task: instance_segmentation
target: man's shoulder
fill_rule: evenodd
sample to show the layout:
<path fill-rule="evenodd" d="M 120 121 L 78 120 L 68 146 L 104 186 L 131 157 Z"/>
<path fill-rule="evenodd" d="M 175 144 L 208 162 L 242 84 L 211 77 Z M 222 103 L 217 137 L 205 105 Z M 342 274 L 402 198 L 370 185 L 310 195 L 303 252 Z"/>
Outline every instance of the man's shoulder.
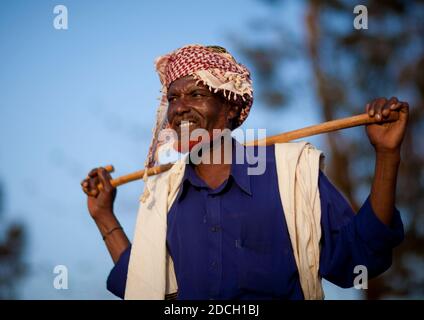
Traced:
<path fill-rule="evenodd" d="M 246 156 L 249 157 L 255 157 L 256 159 L 261 158 L 261 160 L 265 160 L 267 162 L 274 163 L 275 161 L 275 145 L 271 145 L 267 146 L 246 146 L 245 148 Z"/>
<path fill-rule="evenodd" d="M 294 141 L 296 142 L 277 143 L 273 146 L 275 146 L 275 152 L 280 153 L 290 153 L 299 154 L 299 155 L 305 151 L 309 151 L 316 152 L 322 154 L 323 154 L 323 152 L 314 146 L 314 145 L 307 141 Z"/>

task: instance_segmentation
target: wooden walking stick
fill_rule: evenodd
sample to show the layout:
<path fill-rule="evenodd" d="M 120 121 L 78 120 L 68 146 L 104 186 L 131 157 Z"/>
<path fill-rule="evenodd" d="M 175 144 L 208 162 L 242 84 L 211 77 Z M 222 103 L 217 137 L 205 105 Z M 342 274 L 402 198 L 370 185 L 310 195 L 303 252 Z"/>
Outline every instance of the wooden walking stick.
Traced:
<path fill-rule="evenodd" d="M 319 124 L 268 137 L 264 139 L 252 141 L 245 144 L 247 146 L 268 146 L 277 143 L 282 143 L 310 136 L 358 126 L 378 123 L 380 124 L 388 122 L 392 122 L 398 120 L 399 116 L 398 112 L 391 112 L 389 118 L 377 121 L 376 117 L 369 117 L 367 113 L 341 119 L 329 121 Z M 116 178 L 111 180 L 111 184 L 116 187 L 132 181 L 138 180 L 143 178 L 145 169 L 133 173 Z M 154 167 L 148 169 L 148 176 L 158 174 L 167 171 L 172 167 L 173 163 L 166 164 Z M 110 172 L 113 172 L 113 166 L 109 165 L 104 168 Z M 101 191 L 102 185 L 100 183 L 98 186 Z"/>

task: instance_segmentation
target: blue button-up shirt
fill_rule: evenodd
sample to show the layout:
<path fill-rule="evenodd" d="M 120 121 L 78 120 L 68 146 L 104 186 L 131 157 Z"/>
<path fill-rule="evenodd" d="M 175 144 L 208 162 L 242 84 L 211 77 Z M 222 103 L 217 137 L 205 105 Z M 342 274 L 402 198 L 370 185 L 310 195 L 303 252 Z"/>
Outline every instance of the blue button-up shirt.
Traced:
<path fill-rule="evenodd" d="M 280 198 L 275 161 L 274 146 L 268 146 L 266 150 L 266 171 L 260 175 L 247 175 L 248 163 L 238 164 L 233 161 L 229 179 L 216 189 L 211 189 L 196 174 L 192 165 L 187 164 L 180 191 L 168 214 L 167 245 L 173 260 L 178 286 L 178 299 L 303 299 L 298 272 L 296 265 Z M 392 249 L 403 240 L 403 227 L 398 210 L 394 209 L 394 215 L 390 226 L 384 225 L 375 215 L 368 198 L 356 215 L 340 192 L 334 187 L 324 174 L 320 172 L 318 181 L 321 204 L 321 225 L 322 229 L 321 250 L 319 273 L 324 278 L 341 287 L 352 287 L 354 279 L 358 274 L 354 272 L 355 265 L 367 266 L 369 277 L 373 277 L 385 271 L 391 265 Z M 123 299 L 125 291 L 126 278 L 131 246 L 121 256 L 109 275 L 107 283 L 108 290 Z"/>

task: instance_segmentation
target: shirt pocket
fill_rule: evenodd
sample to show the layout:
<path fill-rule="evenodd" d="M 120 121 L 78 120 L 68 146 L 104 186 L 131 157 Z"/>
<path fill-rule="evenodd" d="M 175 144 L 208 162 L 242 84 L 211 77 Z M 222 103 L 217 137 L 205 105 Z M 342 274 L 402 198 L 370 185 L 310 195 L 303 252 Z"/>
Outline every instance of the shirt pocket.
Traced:
<path fill-rule="evenodd" d="M 239 269 L 238 280 L 239 289 L 249 292 L 272 296 L 274 293 L 274 286 L 273 279 L 275 275 L 275 266 L 272 251 L 272 244 L 267 241 L 256 241 L 244 240 L 240 245 L 238 252 Z"/>

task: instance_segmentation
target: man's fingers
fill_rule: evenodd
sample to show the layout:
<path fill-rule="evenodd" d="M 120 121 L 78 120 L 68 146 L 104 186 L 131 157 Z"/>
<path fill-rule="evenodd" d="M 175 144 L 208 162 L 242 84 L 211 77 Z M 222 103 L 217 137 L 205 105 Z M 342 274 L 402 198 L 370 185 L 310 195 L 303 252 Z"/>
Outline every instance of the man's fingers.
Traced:
<path fill-rule="evenodd" d="M 381 115 L 379 116 L 380 118 L 378 118 L 378 115 L 382 105 L 383 105 L 386 103 L 387 99 L 383 98 L 379 98 L 372 100 L 367 106 L 368 115 L 371 117 L 377 117 L 377 121 L 381 119 Z"/>
<path fill-rule="evenodd" d="M 399 102 L 397 98 L 398 97 L 391 97 L 387 102 L 387 104 L 390 108 L 390 106 Z"/>
<path fill-rule="evenodd" d="M 397 104 L 398 103 L 398 99 L 395 97 L 391 97 L 383 107 L 381 113 L 383 118 L 388 118 L 390 114 L 392 106 Z"/>
<path fill-rule="evenodd" d="M 88 189 L 90 192 L 90 194 L 94 193 L 96 190 L 97 192 L 100 190 L 98 190 L 97 186 L 99 182 L 99 178 L 97 176 L 93 178 L 90 178 L 88 181 L 89 184 Z"/>
<path fill-rule="evenodd" d="M 104 168 L 101 169 L 105 169 L 101 171 L 103 172 L 105 177 L 109 180 L 112 180 L 112 176 L 111 176 L 109 171 L 108 171 Z"/>
<path fill-rule="evenodd" d="M 403 103 L 401 102 L 397 102 L 397 103 L 390 106 L 390 110 L 394 111 L 397 110 L 398 110 L 402 107 Z"/>
<path fill-rule="evenodd" d="M 96 197 L 97 197 L 98 193 L 99 193 L 98 189 L 91 189 L 88 187 L 84 187 L 82 188 L 84 192 L 87 196 Z"/>
<path fill-rule="evenodd" d="M 375 102 L 373 101 L 367 104 L 367 112 L 370 117 L 374 117 L 375 114 L 374 105 Z"/>
<path fill-rule="evenodd" d="M 400 111 L 406 113 L 410 112 L 409 111 L 409 103 L 407 102 L 401 102 Z"/>
<path fill-rule="evenodd" d="M 402 122 L 406 123 L 408 122 L 409 112 L 409 103 L 405 102 L 401 102 L 401 105 L 398 110 L 399 110 L 399 120 L 404 121 Z"/>
<path fill-rule="evenodd" d="M 372 100 L 369 104 L 367 104 L 368 115 L 371 117 L 373 117 L 377 115 L 379 110 L 380 110 L 382 105 L 384 105 L 387 101 L 387 99 L 383 97 Z"/>
<path fill-rule="evenodd" d="M 81 185 L 83 190 L 88 196 L 97 197 L 100 192 L 98 188 L 99 183 L 101 183 L 106 191 L 111 191 L 114 187 L 110 183 L 111 177 L 108 171 L 105 168 L 101 167 L 99 168 L 95 168 L 91 170 L 88 174 L 87 178 L 81 181 Z"/>
<path fill-rule="evenodd" d="M 88 187 L 89 185 L 88 179 L 87 178 L 83 180 L 82 180 L 80 184 L 81 184 L 82 187 Z"/>
<path fill-rule="evenodd" d="M 114 187 L 112 186 L 110 182 L 111 178 L 110 174 L 102 167 L 98 169 L 98 177 L 103 186 L 103 187 L 105 191 L 109 191 L 113 190 Z"/>
<path fill-rule="evenodd" d="M 93 169 L 89 172 L 88 177 L 93 178 L 97 176 L 98 172 L 98 168 L 95 168 Z"/>
<path fill-rule="evenodd" d="M 93 178 L 84 178 L 86 179 L 82 180 L 80 184 L 84 192 L 88 194 L 89 192 L 90 194 L 91 189 L 90 184 L 90 180 Z"/>
<path fill-rule="evenodd" d="M 377 101 L 375 105 L 375 118 L 380 121 L 381 119 L 382 121 L 383 117 L 382 113 L 383 109 L 387 102 L 387 99 L 381 99 Z"/>
<path fill-rule="evenodd" d="M 396 111 L 400 113 L 400 117 L 407 116 L 409 112 L 409 105 L 407 102 L 399 101 L 397 103 L 389 107 L 391 111 Z"/>
<path fill-rule="evenodd" d="M 97 197 L 99 191 L 97 187 L 99 180 L 99 179 L 100 178 L 96 177 L 88 180 L 88 184 L 89 184 L 88 188 L 87 188 L 89 192 L 89 196 Z"/>
<path fill-rule="evenodd" d="M 84 191 L 88 196 L 92 196 L 96 197 L 101 192 L 98 188 L 99 183 L 102 184 L 105 191 L 112 191 L 114 187 L 111 185 L 110 181 L 112 178 L 109 173 L 105 168 L 101 167 L 93 169 L 89 172 L 88 177 L 81 181 L 81 185 Z"/>

